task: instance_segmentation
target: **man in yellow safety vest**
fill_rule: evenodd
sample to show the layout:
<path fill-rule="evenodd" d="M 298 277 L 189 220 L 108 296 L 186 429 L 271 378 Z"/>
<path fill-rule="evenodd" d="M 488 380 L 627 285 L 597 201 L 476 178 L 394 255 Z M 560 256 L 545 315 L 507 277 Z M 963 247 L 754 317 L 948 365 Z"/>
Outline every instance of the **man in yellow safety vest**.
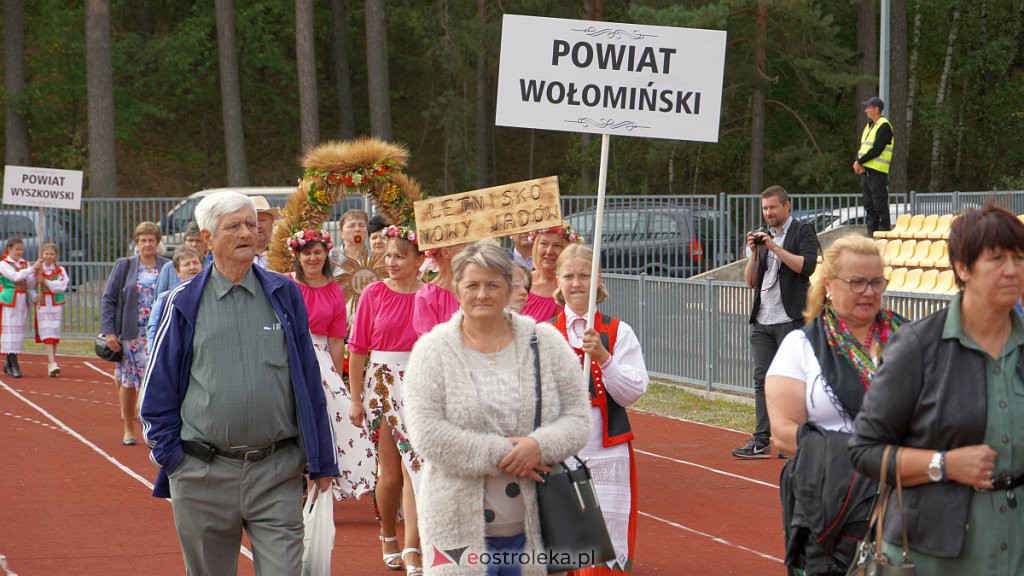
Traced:
<path fill-rule="evenodd" d="M 866 216 L 866 224 L 869 236 L 878 230 L 887 231 L 891 229 L 888 195 L 888 175 L 893 154 L 895 140 L 891 123 L 882 114 L 884 103 L 879 97 L 872 97 L 862 103 L 869 120 L 863 131 L 857 160 L 853 164 L 853 171 L 861 176 L 861 188 Z"/>

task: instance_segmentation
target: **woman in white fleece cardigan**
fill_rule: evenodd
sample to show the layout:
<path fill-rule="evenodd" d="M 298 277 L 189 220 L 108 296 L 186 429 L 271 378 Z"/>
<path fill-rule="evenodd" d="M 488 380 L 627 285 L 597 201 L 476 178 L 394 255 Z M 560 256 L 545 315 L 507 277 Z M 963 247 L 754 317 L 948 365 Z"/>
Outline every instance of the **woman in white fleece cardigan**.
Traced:
<path fill-rule="evenodd" d="M 521 552 L 534 560 L 544 549 L 537 512 L 535 482 L 538 470 L 577 453 L 585 444 L 591 427 L 586 384 L 578 360 L 562 336 L 552 327 L 506 311 L 512 287 L 512 261 L 497 244 L 485 240 L 466 247 L 453 262 L 460 312 L 418 340 L 405 372 L 407 421 L 410 438 L 425 462 L 417 502 L 426 573 L 442 576 L 500 574 L 546 575 L 546 567 L 535 562 L 520 566 L 484 564 L 483 559 L 523 557 L 521 553 L 501 556 L 501 552 Z M 535 405 L 535 370 L 531 341 L 535 334 L 538 341 L 543 400 L 540 428 L 533 429 Z"/>

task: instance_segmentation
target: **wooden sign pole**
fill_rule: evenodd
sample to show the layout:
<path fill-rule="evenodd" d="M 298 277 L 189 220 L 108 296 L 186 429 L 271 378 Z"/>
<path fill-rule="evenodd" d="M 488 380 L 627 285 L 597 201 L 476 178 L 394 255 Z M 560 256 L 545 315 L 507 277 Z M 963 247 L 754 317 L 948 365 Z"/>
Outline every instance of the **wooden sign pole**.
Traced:
<path fill-rule="evenodd" d="M 607 178 L 608 161 L 610 136 L 606 132 L 602 137 L 597 206 L 596 209 L 594 231 L 592 240 L 593 252 L 593 260 L 591 268 L 591 279 L 588 309 L 586 317 L 586 326 L 589 328 L 594 326 L 598 288 L 600 284 L 600 261 L 602 237 L 603 219 Z M 588 352 L 584 357 L 583 367 L 584 373 L 589 373 L 590 357 Z"/>

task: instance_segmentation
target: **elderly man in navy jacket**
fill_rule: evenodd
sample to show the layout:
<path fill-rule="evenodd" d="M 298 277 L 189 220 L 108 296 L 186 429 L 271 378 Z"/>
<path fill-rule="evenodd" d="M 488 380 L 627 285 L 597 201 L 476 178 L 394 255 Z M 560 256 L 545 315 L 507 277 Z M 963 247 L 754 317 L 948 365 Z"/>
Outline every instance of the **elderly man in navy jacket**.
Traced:
<path fill-rule="evenodd" d="M 151 360 L 143 385 L 141 415 L 145 437 L 160 470 L 153 495 L 170 498 L 187 571 L 191 576 L 236 574 L 242 529 L 250 535 L 257 574 L 299 574 L 301 565 L 303 530 L 301 509 L 302 475 L 305 467 L 323 491 L 338 473 L 332 431 L 325 405 L 318 366 L 309 335 L 307 314 L 297 285 L 285 277 L 253 266 L 257 224 L 256 212 L 249 198 L 233 191 L 207 195 L 195 209 L 202 234 L 213 249 L 214 263 L 198 276 L 176 287 L 170 294 L 153 343 Z"/>

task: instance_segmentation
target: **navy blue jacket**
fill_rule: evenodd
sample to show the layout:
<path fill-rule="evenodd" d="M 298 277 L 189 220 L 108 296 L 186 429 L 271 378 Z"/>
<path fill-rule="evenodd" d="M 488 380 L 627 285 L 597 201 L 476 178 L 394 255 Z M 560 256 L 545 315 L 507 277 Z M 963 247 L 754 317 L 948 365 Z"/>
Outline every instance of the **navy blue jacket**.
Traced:
<path fill-rule="evenodd" d="M 182 425 L 180 409 L 188 388 L 192 361 L 192 342 L 201 295 L 213 269 L 210 265 L 196 277 L 180 284 L 169 292 L 155 340 L 150 346 L 151 356 L 143 383 L 140 416 L 146 441 L 152 450 L 150 457 L 160 468 L 152 495 L 163 498 L 170 497 L 168 476 L 184 460 L 184 453 L 180 434 Z M 336 460 L 334 438 L 326 406 L 318 363 L 308 330 L 308 316 L 298 285 L 284 276 L 254 266 L 252 270 L 267 296 L 285 332 L 288 347 L 289 367 L 299 420 L 300 430 L 311 478 L 335 477 L 339 472 Z"/>

